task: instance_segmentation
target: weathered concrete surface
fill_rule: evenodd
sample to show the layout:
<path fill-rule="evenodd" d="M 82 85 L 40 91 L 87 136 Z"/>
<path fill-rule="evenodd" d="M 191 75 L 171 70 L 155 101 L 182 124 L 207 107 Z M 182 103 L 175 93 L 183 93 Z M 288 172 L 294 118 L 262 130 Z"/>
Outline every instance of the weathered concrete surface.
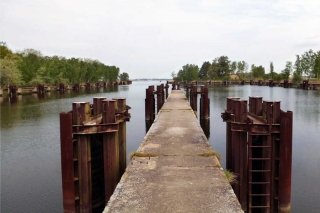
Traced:
<path fill-rule="evenodd" d="M 128 213 L 143 212 L 219 212 L 223 213 L 232 212 L 243 212 L 231 187 L 226 178 L 218 160 L 215 156 L 207 157 L 198 156 L 201 154 L 210 151 L 211 147 L 206 138 L 184 94 L 179 90 L 172 92 L 169 96 L 167 101 L 162 108 L 138 150 L 138 152 L 155 154 L 157 157 L 134 157 L 109 201 L 104 211 L 105 213 L 110 212 Z"/>

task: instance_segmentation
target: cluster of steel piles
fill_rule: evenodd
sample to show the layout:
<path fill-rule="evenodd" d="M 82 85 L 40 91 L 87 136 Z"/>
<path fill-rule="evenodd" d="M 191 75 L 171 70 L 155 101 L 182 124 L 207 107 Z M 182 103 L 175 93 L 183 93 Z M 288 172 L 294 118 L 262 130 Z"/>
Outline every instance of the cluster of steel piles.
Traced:
<path fill-rule="evenodd" d="M 15 96 L 16 96 L 18 91 L 17 92 L 18 88 L 14 85 L 9 85 L 8 88 L 8 93 L 10 97 Z"/>
<path fill-rule="evenodd" d="M 172 90 L 180 90 L 180 83 L 179 82 L 175 82 L 175 80 L 172 84 Z"/>
<path fill-rule="evenodd" d="M 198 110 L 198 106 L 197 97 L 199 93 L 201 95 L 200 102 L 200 119 L 209 119 L 210 117 L 210 100 L 208 97 L 208 89 L 206 86 L 202 85 L 200 85 L 200 91 L 198 91 L 198 86 L 194 84 L 186 84 L 186 88 L 185 86 L 186 91 L 186 95 L 188 98 L 190 102 L 191 107 L 196 113 Z"/>
<path fill-rule="evenodd" d="M 76 91 L 78 91 L 82 88 L 90 89 L 91 88 L 99 88 L 103 87 L 104 88 L 108 86 L 127 85 L 132 84 L 132 81 L 121 81 L 117 82 L 105 82 L 89 83 L 83 84 L 77 83 L 68 85 L 61 82 L 58 86 L 53 86 L 54 89 L 63 93 L 65 90 L 69 90 L 72 89 Z M 46 86 L 42 84 L 38 84 L 37 86 L 21 87 L 18 88 L 16 85 L 8 85 L 8 87 L 4 89 L 0 88 L 0 96 L 4 95 L 3 94 L 3 91 L 7 89 L 9 97 L 13 97 L 19 95 L 24 91 L 25 92 L 29 92 L 34 93 L 43 94 L 46 92 L 50 91 L 50 86 Z"/>
<path fill-rule="evenodd" d="M 72 111 L 60 113 L 61 162 L 62 168 L 63 206 L 65 212 L 101 212 L 108 201 L 126 168 L 126 123 L 130 118 L 128 111 L 130 107 L 126 105 L 126 99 L 122 98 L 115 98 L 109 101 L 105 98 L 99 97 L 93 99 L 93 104 L 86 102 L 74 102 L 72 105 Z"/>
<path fill-rule="evenodd" d="M 241 80 L 234 80 L 230 81 L 226 80 L 222 81 L 220 80 L 216 81 L 208 80 L 206 81 L 195 81 L 192 83 L 197 84 L 205 84 L 205 85 L 209 84 L 209 85 L 213 84 L 230 85 L 228 84 L 237 85 L 246 85 L 244 84 L 263 86 L 275 87 L 276 86 L 286 88 L 298 88 L 306 90 L 310 89 L 319 90 L 320 86 L 320 82 L 309 82 L 309 80 L 304 80 L 300 83 L 296 83 L 290 82 L 287 80 L 283 80 L 283 82 L 272 80 L 251 80 L 247 81 Z M 186 85 L 188 84 L 187 81 L 182 82 Z"/>
<path fill-rule="evenodd" d="M 167 83 L 166 85 L 162 84 L 157 86 L 156 87 L 156 91 L 154 86 L 149 86 L 146 90 L 145 109 L 145 117 L 146 121 L 151 121 L 152 123 L 155 118 L 156 112 L 159 112 L 165 101 L 168 97 L 168 90 L 169 86 Z M 155 95 L 156 97 L 157 100 L 155 100 Z"/>
<path fill-rule="evenodd" d="M 221 116 L 226 123 L 226 168 L 237 175 L 237 181 L 233 186 L 234 191 L 237 196 L 242 207 L 245 212 L 273 212 L 286 213 L 290 212 L 291 202 L 291 183 L 292 161 L 292 111 L 285 112 L 280 109 L 280 101 L 262 101 L 262 97 L 249 97 L 249 112 L 247 106 L 247 100 L 240 100 L 240 98 L 227 98 L 227 108 Z"/>

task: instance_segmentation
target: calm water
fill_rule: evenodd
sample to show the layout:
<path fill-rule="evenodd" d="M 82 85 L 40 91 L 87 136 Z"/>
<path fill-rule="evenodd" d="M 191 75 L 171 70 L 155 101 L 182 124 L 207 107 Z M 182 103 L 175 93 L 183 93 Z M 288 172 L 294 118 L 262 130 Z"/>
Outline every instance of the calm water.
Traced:
<path fill-rule="evenodd" d="M 118 97 L 123 97 L 127 99 L 127 104 L 132 107 L 130 111 L 132 118 L 127 124 L 127 154 L 137 149 L 145 135 L 144 105 L 145 89 L 150 85 L 159 85 L 161 82 L 133 82 L 132 85 L 97 90 L 88 92 L 82 91 L 78 93 L 71 91 L 61 95 L 53 91 L 40 100 L 37 95 L 29 95 L 23 96 L 14 103 L 5 98 L 0 98 L 1 106 L 1 212 L 63 212 L 62 205 L 62 200 L 60 162 L 59 113 L 65 111 L 71 111 L 72 102 L 81 101 L 92 101 L 92 97 L 105 97 L 109 98 Z M 209 140 L 213 148 L 223 155 L 222 163 L 225 168 L 225 124 L 219 116 L 226 105 L 226 97 L 233 97 L 237 96 L 243 99 L 248 99 L 248 96 L 262 96 L 264 100 L 281 100 L 281 109 L 285 111 L 291 110 L 294 114 L 293 149 L 292 202 L 292 213 L 311 212 L 320 213 L 320 187 L 318 183 L 320 173 L 320 91 L 306 91 L 295 89 L 271 88 L 263 86 L 226 86 L 215 85 L 210 87 L 210 109 L 211 119 Z"/>

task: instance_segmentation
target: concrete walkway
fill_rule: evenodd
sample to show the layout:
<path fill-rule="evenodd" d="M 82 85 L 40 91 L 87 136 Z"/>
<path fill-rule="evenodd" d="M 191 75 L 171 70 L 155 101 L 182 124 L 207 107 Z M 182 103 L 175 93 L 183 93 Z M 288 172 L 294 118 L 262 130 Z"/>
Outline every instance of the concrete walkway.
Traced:
<path fill-rule="evenodd" d="M 160 111 L 138 150 L 116 188 L 105 209 L 104 212 L 134 213 L 157 212 L 165 213 L 182 212 L 216 212 L 214 213 L 242 212 L 240 205 L 231 187 L 226 178 L 218 160 L 215 156 L 204 157 L 199 155 L 207 152 L 212 151 L 211 147 L 192 110 L 185 96 L 181 90 L 174 90 L 170 95 Z M 138 157 L 138 154 L 143 155 L 144 153 L 145 157 Z"/>

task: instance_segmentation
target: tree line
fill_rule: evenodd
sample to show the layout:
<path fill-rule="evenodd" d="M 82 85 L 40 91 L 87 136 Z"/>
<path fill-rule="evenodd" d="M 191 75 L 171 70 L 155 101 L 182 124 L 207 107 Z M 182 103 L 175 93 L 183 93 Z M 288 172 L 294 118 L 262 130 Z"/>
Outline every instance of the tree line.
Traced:
<path fill-rule="evenodd" d="M 14 52 L 8 48 L 5 42 L 0 42 L 0 85 L 3 86 L 9 85 L 28 86 L 34 86 L 39 84 L 56 85 L 60 83 L 67 83 L 98 82 L 98 81 L 113 82 L 119 80 L 124 81 L 129 80 L 129 74 L 124 72 L 120 74 L 120 70 L 118 67 L 106 65 L 97 60 L 76 58 L 72 58 L 68 59 L 61 56 L 43 56 L 40 51 L 32 49 L 25 49 L 22 51 Z"/>
<path fill-rule="evenodd" d="M 267 74 L 264 66 L 252 64 L 250 68 L 248 63 L 244 61 L 233 61 L 229 60 L 228 56 L 222 56 L 214 58 L 211 63 L 209 61 L 205 61 L 200 68 L 194 64 L 186 64 L 176 73 L 175 71 L 171 73 L 171 76 L 178 81 L 207 80 L 230 80 L 235 79 L 244 80 L 248 79 L 265 80 L 269 79 L 278 81 L 281 80 L 288 80 L 290 79 L 295 82 L 299 82 L 304 78 L 313 78 L 320 79 L 320 51 L 315 52 L 311 49 L 300 55 L 296 55 L 296 60 L 293 65 L 292 61 L 287 61 L 284 69 L 279 72 L 275 72 L 273 62 L 270 62 L 269 72 Z"/>

